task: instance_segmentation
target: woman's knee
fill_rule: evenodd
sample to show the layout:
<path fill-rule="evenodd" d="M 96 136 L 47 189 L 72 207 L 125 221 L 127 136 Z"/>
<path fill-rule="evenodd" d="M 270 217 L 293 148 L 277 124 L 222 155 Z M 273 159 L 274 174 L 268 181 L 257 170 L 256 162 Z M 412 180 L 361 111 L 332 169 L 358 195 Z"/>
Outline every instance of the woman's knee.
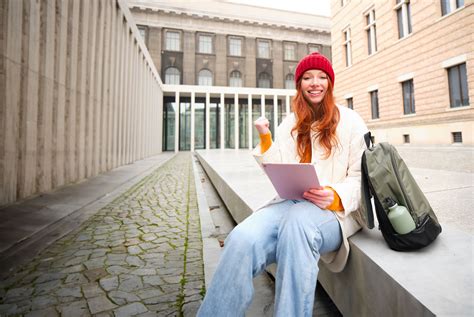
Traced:
<path fill-rule="evenodd" d="M 313 249 L 318 250 L 324 247 L 324 241 L 325 239 L 334 235 L 340 235 L 340 231 L 339 224 L 336 217 L 333 212 L 321 209 L 315 205 L 309 202 L 300 202 L 292 207 L 284 217 L 279 233 L 280 236 L 285 235 L 294 236 L 299 235 L 309 243 Z"/>

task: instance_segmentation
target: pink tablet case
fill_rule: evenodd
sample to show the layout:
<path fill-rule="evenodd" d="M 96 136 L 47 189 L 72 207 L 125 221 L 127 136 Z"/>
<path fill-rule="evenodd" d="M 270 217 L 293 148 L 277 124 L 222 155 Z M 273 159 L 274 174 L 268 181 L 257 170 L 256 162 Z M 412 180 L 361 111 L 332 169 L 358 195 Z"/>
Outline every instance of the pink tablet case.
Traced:
<path fill-rule="evenodd" d="M 264 163 L 263 166 L 264 170 L 270 179 L 275 189 L 280 197 L 286 199 L 293 199 L 300 200 L 304 199 L 302 195 L 306 191 L 311 188 L 316 188 L 320 186 L 314 165 L 310 164 L 286 163 Z"/>

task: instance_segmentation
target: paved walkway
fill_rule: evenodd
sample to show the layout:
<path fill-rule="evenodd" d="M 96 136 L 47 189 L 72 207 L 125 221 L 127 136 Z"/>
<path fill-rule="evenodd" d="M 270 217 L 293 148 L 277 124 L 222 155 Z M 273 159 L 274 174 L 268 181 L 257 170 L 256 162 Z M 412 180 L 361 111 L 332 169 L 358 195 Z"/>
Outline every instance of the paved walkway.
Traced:
<path fill-rule="evenodd" d="M 0 315 L 51 316 L 128 316 L 132 315 L 147 316 L 194 316 L 205 291 L 199 216 L 196 199 L 193 173 L 190 153 L 180 153 L 99 211 L 75 231 L 56 242 L 5 280 L 0 281 Z"/>

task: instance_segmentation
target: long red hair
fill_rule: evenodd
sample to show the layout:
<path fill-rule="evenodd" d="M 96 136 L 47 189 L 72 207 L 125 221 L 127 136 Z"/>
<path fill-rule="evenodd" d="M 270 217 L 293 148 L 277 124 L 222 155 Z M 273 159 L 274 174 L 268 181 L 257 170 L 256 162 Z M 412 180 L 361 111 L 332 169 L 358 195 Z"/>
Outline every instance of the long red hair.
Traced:
<path fill-rule="evenodd" d="M 301 89 L 301 78 L 297 84 L 297 93 L 292 103 L 292 107 L 296 117 L 296 124 L 291 131 L 292 135 L 295 130 L 297 133 L 297 152 L 300 158 L 300 163 L 311 163 L 312 142 L 317 140 L 311 140 L 311 131 L 316 131 L 316 138 L 325 151 L 324 158 L 328 158 L 331 154 L 334 147 L 338 146 L 338 140 L 336 134 L 336 130 L 340 116 L 339 111 L 335 103 L 333 93 L 333 84 L 328 77 L 328 88 L 324 97 L 319 105 L 314 106 L 305 98 Z"/>

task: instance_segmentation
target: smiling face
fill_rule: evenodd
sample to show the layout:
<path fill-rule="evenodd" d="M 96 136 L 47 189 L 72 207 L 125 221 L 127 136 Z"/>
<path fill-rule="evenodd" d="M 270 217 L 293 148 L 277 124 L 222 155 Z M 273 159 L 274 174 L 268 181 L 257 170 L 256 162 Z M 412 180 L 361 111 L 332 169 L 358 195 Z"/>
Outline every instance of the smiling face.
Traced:
<path fill-rule="evenodd" d="M 309 102 L 314 106 L 320 104 L 324 97 L 328 89 L 328 75 L 324 71 L 313 69 L 305 72 L 302 77 L 301 82 L 301 90 L 305 98 Z"/>

